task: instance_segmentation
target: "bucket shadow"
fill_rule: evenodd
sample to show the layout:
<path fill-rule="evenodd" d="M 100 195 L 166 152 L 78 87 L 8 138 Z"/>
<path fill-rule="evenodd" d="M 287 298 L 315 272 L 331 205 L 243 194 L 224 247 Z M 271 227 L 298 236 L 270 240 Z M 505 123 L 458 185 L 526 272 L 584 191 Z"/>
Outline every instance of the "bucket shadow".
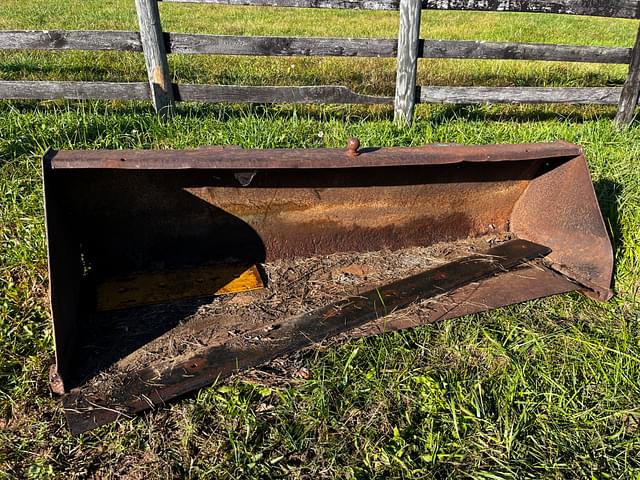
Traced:
<path fill-rule="evenodd" d="M 615 260 L 618 256 L 618 252 L 623 240 L 622 228 L 620 218 L 619 207 L 619 201 L 622 196 L 624 188 L 620 183 L 607 179 L 603 179 L 595 182 L 594 187 L 606 227 L 612 244 Z M 617 270 L 617 262 L 614 262 L 614 267 L 612 284 L 612 288 L 615 292 L 615 281 Z"/>

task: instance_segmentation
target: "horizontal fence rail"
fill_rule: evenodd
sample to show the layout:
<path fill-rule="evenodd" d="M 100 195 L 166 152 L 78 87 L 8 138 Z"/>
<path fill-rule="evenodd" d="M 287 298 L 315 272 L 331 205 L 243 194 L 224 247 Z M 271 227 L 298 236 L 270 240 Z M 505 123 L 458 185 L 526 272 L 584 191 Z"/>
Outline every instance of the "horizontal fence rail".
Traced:
<path fill-rule="evenodd" d="M 422 9 L 448 10 L 497 11 L 568 14 L 619 18 L 640 19 L 640 1 L 636 0 L 422 0 Z M 201 3 L 231 5 L 287 7 L 345 9 L 382 10 L 399 10 L 400 0 L 158 0 L 173 3 Z"/>
<path fill-rule="evenodd" d="M 220 103 L 299 103 L 318 104 L 322 103 L 333 104 L 393 104 L 393 98 L 361 95 L 343 86 L 243 86 L 228 85 L 172 84 L 175 100 Z M 80 100 L 92 99 L 105 100 L 148 100 L 150 96 L 150 85 L 145 82 L 74 82 L 52 81 L 1 81 L 0 86 L 0 97 L 7 99 L 39 99 L 52 100 L 57 99 Z"/>
<path fill-rule="evenodd" d="M 361 95 L 343 86 L 253 86 L 173 84 L 174 95 L 177 100 L 219 103 L 263 103 L 356 104 L 393 104 L 393 97 L 388 97 Z M 616 105 L 619 101 L 622 89 L 614 87 L 553 88 L 543 87 L 466 87 L 430 86 L 418 88 L 417 99 L 419 103 L 466 104 L 499 103 L 516 103 L 539 104 L 547 103 Z M 150 95 L 149 83 L 143 82 L 120 83 L 112 82 L 9 81 L 2 81 L 0 85 L 0 97 L 8 99 L 68 99 L 79 100 L 88 99 L 111 100 L 148 100 Z"/>
<path fill-rule="evenodd" d="M 577 88 L 555 87 L 419 87 L 419 103 L 473 104 L 494 103 L 523 104 L 544 104 L 548 103 L 565 104 L 592 104 L 617 105 L 623 88 L 609 87 L 587 87 Z"/>
<path fill-rule="evenodd" d="M 298 56 L 330 56 L 395 58 L 397 54 L 397 39 L 361 38 L 276 37 L 269 36 L 257 37 L 170 33 L 164 33 L 165 45 L 168 53 L 183 54 Z M 418 46 L 418 58 L 535 60 L 616 64 L 630 64 L 632 48 L 524 43 L 471 41 L 457 40 L 430 40 L 420 39 Z M 49 31 L 0 31 L 0 49 L 115 51 L 143 52 L 138 32 L 118 31 L 75 31 L 53 30 Z"/>

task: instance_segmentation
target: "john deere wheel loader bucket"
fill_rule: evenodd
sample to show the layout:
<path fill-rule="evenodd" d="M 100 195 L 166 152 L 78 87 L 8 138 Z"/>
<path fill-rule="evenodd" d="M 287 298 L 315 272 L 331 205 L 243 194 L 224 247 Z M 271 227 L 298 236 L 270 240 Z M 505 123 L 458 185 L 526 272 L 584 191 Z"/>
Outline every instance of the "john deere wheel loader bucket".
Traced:
<path fill-rule="evenodd" d="M 476 147 L 437 145 L 415 148 L 360 148 L 354 139 L 348 149 L 247 150 L 236 148 L 213 148 L 183 151 L 64 151 L 47 153 L 43 164 L 48 242 L 51 308 L 55 331 L 56 364 L 51 373 L 53 389 L 64 394 L 64 404 L 71 431 L 78 434 L 124 415 L 134 414 L 237 372 L 339 334 L 350 337 L 404 328 L 578 289 L 599 301 L 609 298 L 613 255 L 581 148 L 565 143 Z"/>

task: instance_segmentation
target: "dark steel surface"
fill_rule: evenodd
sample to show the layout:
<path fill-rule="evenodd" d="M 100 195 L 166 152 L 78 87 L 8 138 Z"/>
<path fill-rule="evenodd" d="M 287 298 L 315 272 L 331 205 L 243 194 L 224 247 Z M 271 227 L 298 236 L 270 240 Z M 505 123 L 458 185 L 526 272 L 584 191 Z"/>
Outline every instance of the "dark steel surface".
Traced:
<path fill-rule="evenodd" d="M 523 262 L 547 255 L 550 251 L 547 247 L 522 240 L 514 240 L 492 248 L 483 254 L 470 256 L 337 302 L 306 314 L 279 321 L 276 328 L 268 329 L 263 325 L 243 336 L 261 338 L 256 343 L 247 345 L 241 341 L 230 340 L 227 344 L 209 349 L 206 353 L 171 366 L 168 370 L 159 373 L 155 367 L 132 373 L 129 383 L 111 398 L 92 398 L 80 389 L 72 391 L 64 400 L 65 411 L 72 433 L 78 434 L 113 420 L 122 414 L 128 415 L 142 411 L 237 372 L 309 346 L 339 334 L 345 333 L 407 306 L 416 301 L 446 294 L 454 290 L 493 275 L 505 272 Z"/>
<path fill-rule="evenodd" d="M 45 224 L 47 243 L 49 281 L 49 301 L 51 313 L 54 323 L 54 339 L 56 363 L 50 370 L 51 388 L 54 393 L 64 393 L 64 379 L 70 375 L 73 370 L 72 360 L 78 329 L 79 317 L 81 313 L 81 293 L 82 270 L 80 255 L 80 245 L 75 234 L 76 226 L 66 210 L 60 203 L 60 185 L 53 181 L 50 174 L 50 160 L 54 153 L 50 151 L 45 156 L 42 163 L 43 173 Z"/>

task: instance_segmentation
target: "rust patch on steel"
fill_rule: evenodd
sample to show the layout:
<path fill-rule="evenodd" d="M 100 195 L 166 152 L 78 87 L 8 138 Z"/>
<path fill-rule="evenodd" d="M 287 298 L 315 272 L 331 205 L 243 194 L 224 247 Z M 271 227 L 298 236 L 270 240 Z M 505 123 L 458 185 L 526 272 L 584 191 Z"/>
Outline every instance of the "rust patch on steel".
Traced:
<path fill-rule="evenodd" d="M 598 204 L 584 156 L 580 155 L 547 171 L 534 179 L 514 207 L 511 220 L 512 230 L 519 236 L 541 242 L 551 247 L 554 251 L 550 259 L 556 269 L 588 287 L 585 293 L 598 300 L 608 300 L 612 295 L 610 287 L 613 270 L 613 252 L 610 241 Z"/>
<path fill-rule="evenodd" d="M 193 195 L 241 219 L 258 232 L 265 245 L 267 259 L 285 258 L 343 251 L 377 250 L 385 248 L 398 249 L 407 246 L 428 245 L 435 242 L 460 239 L 492 232 L 508 231 L 509 217 L 515 202 L 527 187 L 527 180 L 495 182 L 473 182 L 465 185 L 442 183 L 424 185 L 353 187 L 347 189 L 334 187 L 318 189 L 288 188 L 285 196 L 282 189 L 257 188 L 250 190 L 243 188 L 207 187 L 186 189 Z"/>

